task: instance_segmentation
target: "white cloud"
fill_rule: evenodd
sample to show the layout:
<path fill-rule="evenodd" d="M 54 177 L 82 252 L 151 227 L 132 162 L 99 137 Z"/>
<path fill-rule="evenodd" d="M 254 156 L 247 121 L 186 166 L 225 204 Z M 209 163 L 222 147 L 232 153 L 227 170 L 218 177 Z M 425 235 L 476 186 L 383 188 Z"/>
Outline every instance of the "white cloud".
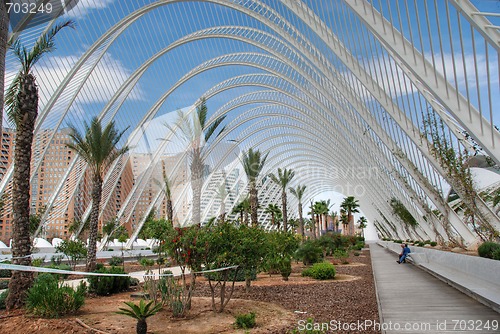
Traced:
<path fill-rule="evenodd" d="M 90 11 L 102 9 L 107 7 L 115 0 L 78 0 L 77 5 L 70 10 L 66 15 L 71 18 L 78 18 L 87 15 Z"/>

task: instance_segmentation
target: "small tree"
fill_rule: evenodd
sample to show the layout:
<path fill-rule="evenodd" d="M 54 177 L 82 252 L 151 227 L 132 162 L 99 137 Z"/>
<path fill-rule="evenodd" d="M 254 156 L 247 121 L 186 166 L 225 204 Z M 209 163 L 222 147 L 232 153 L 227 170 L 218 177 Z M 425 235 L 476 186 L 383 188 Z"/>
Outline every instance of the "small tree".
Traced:
<path fill-rule="evenodd" d="M 86 259 L 87 254 L 87 250 L 86 246 L 82 241 L 78 240 L 72 241 L 74 240 L 63 240 L 56 248 L 55 246 L 56 252 L 62 253 L 67 257 L 69 265 L 75 270 L 76 266 L 80 260 Z"/>
<path fill-rule="evenodd" d="M 146 319 L 154 315 L 161 310 L 162 306 L 161 304 L 157 304 L 153 305 L 154 301 L 150 301 L 147 305 L 142 298 L 138 306 L 131 302 L 123 302 L 130 308 L 118 308 L 121 310 L 115 313 L 128 316 L 133 318 L 137 320 L 136 331 L 137 334 L 147 334 L 147 324 Z"/>

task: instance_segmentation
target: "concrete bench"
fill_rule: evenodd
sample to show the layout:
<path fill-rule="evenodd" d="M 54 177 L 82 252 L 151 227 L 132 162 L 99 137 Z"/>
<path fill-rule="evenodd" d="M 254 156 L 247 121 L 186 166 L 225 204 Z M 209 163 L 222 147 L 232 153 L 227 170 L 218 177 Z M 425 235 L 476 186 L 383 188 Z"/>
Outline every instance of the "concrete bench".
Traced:
<path fill-rule="evenodd" d="M 434 276 L 500 313 L 500 261 L 473 256 L 420 247 L 410 246 L 410 258 L 413 264 L 426 271 Z M 378 244 L 394 253 L 399 254 L 401 250 L 401 244 L 390 242 L 379 241 Z"/>

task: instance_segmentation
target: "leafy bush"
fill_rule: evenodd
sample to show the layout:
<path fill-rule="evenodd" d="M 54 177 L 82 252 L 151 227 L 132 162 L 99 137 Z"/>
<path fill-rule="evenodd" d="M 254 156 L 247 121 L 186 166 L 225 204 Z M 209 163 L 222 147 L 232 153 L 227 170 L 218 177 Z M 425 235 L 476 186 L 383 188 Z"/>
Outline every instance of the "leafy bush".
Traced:
<path fill-rule="evenodd" d="M 4 309 L 6 308 L 5 301 L 7 297 L 8 293 L 8 290 L 6 290 L 1 293 L 0 294 L 0 310 Z"/>
<path fill-rule="evenodd" d="M 35 267 L 41 267 L 43 265 L 45 258 L 43 257 L 44 258 L 40 258 L 32 259 L 32 263 L 31 265 Z"/>
<path fill-rule="evenodd" d="M 64 254 L 68 259 L 69 264 L 74 270 L 76 266 L 79 261 L 85 259 L 87 255 L 87 247 L 82 241 L 78 240 L 64 240 L 55 248 L 56 252 L 60 252 Z"/>
<path fill-rule="evenodd" d="M 304 265 L 310 265 L 319 262 L 321 258 L 322 252 L 321 247 L 314 242 L 309 240 L 303 243 L 297 250 L 295 256 L 297 259 L 302 261 Z"/>
<path fill-rule="evenodd" d="M 430 245 L 433 247 L 437 246 L 437 242 L 433 241 L 429 243 L 431 244 Z"/>
<path fill-rule="evenodd" d="M 402 243 L 403 241 L 399 239 L 395 239 L 394 242 L 395 243 Z"/>
<path fill-rule="evenodd" d="M 0 269 L 0 278 L 10 278 L 12 274 L 11 270 L 7 269 Z M 8 261 L 3 261 L 2 263 L 6 264 L 10 264 L 12 262 Z"/>
<path fill-rule="evenodd" d="M 345 264 L 349 262 L 347 260 L 348 256 L 348 252 L 343 249 L 336 249 L 334 252 L 333 256 L 337 259 L 341 261 L 341 262 Z"/>
<path fill-rule="evenodd" d="M 246 274 L 245 270 L 239 270 L 237 271 L 233 270 L 229 271 L 229 272 L 227 280 L 230 281 L 242 282 L 246 280 L 247 272 Z M 211 280 L 216 281 L 221 280 L 221 273 L 219 272 L 213 272 L 209 273 L 204 273 L 205 278 L 210 278 Z M 256 280 L 257 276 L 257 272 L 255 268 L 248 270 L 248 276 L 249 276 L 251 280 Z M 236 272 L 236 277 L 235 275 Z"/>
<path fill-rule="evenodd" d="M 497 250 L 500 250 L 500 244 L 493 242 L 485 242 L 479 246 L 478 251 L 479 256 L 482 257 L 493 259 L 494 257 L 494 252 L 495 254 Z"/>
<path fill-rule="evenodd" d="M 146 267 L 150 267 L 154 265 L 155 264 L 155 260 L 146 258 L 142 258 L 139 262 L 142 266 L 146 268 Z"/>
<path fill-rule="evenodd" d="M 500 248 L 499 248 L 495 250 L 494 250 L 492 254 L 492 258 L 495 260 L 500 260 Z"/>
<path fill-rule="evenodd" d="M 129 288 L 130 284 L 130 277 L 120 276 L 91 276 L 88 278 L 89 284 L 89 291 L 98 295 L 102 295 L 102 296 L 120 292 L 125 291 Z M 125 274 L 124 269 L 118 267 L 105 268 L 101 266 L 95 272 L 99 273 L 118 274 Z"/>
<path fill-rule="evenodd" d="M 28 311 L 36 316 L 51 318 L 55 318 L 76 312 L 84 303 L 86 290 L 86 285 L 82 282 L 75 291 L 72 287 L 60 285 L 56 277 L 50 274 L 39 274 L 33 285 L 27 292 L 26 307 Z"/>
<path fill-rule="evenodd" d="M 112 258 L 108 261 L 109 265 L 113 266 L 117 266 L 122 265 L 124 261 L 123 260 L 121 257 L 116 256 L 112 256 Z"/>
<path fill-rule="evenodd" d="M 336 271 L 335 273 L 335 268 L 333 264 L 325 262 L 321 263 L 317 263 L 302 272 L 302 276 L 306 276 L 321 280 L 332 279 L 335 277 Z"/>
<path fill-rule="evenodd" d="M 70 271 L 73 269 L 67 264 L 62 263 L 62 264 L 57 265 L 53 264 L 46 266 L 47 268 L 54 269 Z M 68 274 L 51 274 L 54 275 L 58 279 L 60 275 L 63 279 L 65 279 L 70 275 Z"/>
<path fill-rule="evenodd" d="M 255 315 L 254 311 L 246 314 L 240 314 L 236 316 L 236 320 L 234 324 L 236 328 L 248 329 L 251 328 L 255 327 L 256 322 L 255 321 Z"/>
<path fill-rule="evenodd" d="M 352 253 L 354 254 L 352 255 L 356 256 L 360 256 L 360 253 L 357 251 L 356 251 Z"/>
<path fill-rule="evenodd" d="M 0 290 L 4 290 L 8 288 L 9 282 L 8 280 L 0 280 Z"/>

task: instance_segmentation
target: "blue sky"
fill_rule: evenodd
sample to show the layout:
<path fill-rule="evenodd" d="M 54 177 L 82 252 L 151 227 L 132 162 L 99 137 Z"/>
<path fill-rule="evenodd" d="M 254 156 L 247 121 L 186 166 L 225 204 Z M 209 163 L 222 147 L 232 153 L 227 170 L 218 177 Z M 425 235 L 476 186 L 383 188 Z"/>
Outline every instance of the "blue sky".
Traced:
<path fill-rule="evenodd" d="M 270 32 L 262 23 L 239 12 L 224 7 L 202 2 L 179 2 L 158 8 L 141 18 L 126 30 L 109 49 L 76 99 L 62 125 L 81 124 L 82 119 L 88 120 L 100 112 L 117 89 L 144 61 L 179 38 L 200 29 L 221 25 L 244 25 Z M 263 52 L 243 42 L 224 39 L 198 40 L 181 46 L 163 56 L 146 71 L 128 99 L 121 106 L 115 119 L 120 128 L 131 126 L 129 133 L 150 107 L 186 73 L 206 60 L 231 52 Z M 115 23 L 136 8 L 152 1 L 138 0 L 133 2 L 113 0 L 82 0 L 69 16 L 76 21 L 77 27 L 75 31 L 65 30 L 57 39 L 57 50 L 36 68 L 43 104 L 52 96 L 57 85 L 96 39 Z M 207 90 L 217 83 L 233 76 L 249 73 L 260 73 L 264 70 L 243 66 L 231 66 L 207 71 L 188 81 L 172 93 L 159 110 L 160 115 L 191 105 Z M 213 112 L 236 96 L 263 88 L 241 87 L 219 94 L 208 102 L 209 110 Z M 334 2 L 324 1 L 318 13 L 327 22 L 332 22 L 343 7 L 336 6 Z M 304 34 L 312 39 L 317 48 L 325 52 L 326 56 L 333 60 L 334 56 L 325 45 L 306 28 L 305 24 L 295 19 L 292 23 L 304 30 Z M 500 5 L 499 1 L 475 0 L 474 4 L 482 11 L 499 13 Z M 64 101 L 59 101 L 44 124 L 51 128 L 57 123 L 58 117 L 65 108 Z M 494 78 L 493 89 L 498 90 L 498 61 L 490 60 L 490 71 Z M 478 52 L 479 76 L 484 78 L 485 61 L 484 54 Z M 500 95 L 493 92 L 493 102 L 495 117 L 499 115 Z M 443 55 L 445 63 L 449 63 L 451 50 L 445 46 Z M 431 21 L 431 35 L 436 44 L 436 21 Z M 233 119 L 248 106 L 237 110 L 228 116 L 227 123 Z M 360 57 L 369 57 L 368 51 L 357 47 Z M 315 9 L 320 2 L 313 0 L 306 0 Z M 408 23 L 403 25 L 405 36 L 409 37 Z M 465 30 L 464 35 L 465 43 L 470 43 L 470 36 Z M 292 18 L 289 11 L 281 7 L 283 15 Z M 443 1 L 438 1 L 440 13 L 444 12 Z M 353 31 L 351 42 L 361 38 Z M 500 25 L 500 18 L 492 18 L 494 24 Z M 342 29 L 332 26 L 332 31 L 340 33 Z M 466 58 L 473 54 L 469 48 L 465 53 Z M 420 12 L 424 1 L 417 0 Z M 14 73 L 14 68 L 8 67 L 7 72 Z M 385 82 L 385 84 L 395 87 L 393 83 Z M 423 45 L 428 45 L 426 36 Z M 453 23 L 452 30 L 458 28 Z M 465 80 L 459 86 L 464 87 Z M 461 73 L 456 73 L 459 80 Z"/>

